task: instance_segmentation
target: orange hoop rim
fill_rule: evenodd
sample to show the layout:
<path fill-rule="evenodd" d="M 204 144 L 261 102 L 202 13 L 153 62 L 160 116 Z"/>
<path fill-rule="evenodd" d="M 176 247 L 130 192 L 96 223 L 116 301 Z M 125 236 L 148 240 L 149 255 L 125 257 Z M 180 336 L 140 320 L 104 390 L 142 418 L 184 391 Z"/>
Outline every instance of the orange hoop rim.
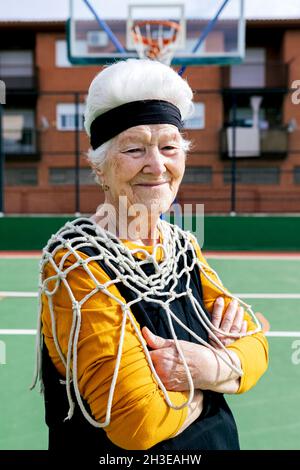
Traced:
<path fill-rule="evenodd" d="M 181 28 L 180 24 L 174 21 L 166 20 L 144 20 L 142 21 L 136 21 L 132 27 L 132 31 L 133 37 L 135 42 L 138 42 L 138 38 L 141 38 L 144 45 L 153 46 L 159 46 L 160 41 L 157 39 L 150 38 L 142 34 L 139 35 L 135 30 L 136 27 L 142 27 L 148 25 L 146 24 L 153 25 L 160 25 L 175 29 L 174 33 L 171 38 L 162 38 L 162 44 L 167 45 L 173 42 L 175 42 L 177 35 Z"/>

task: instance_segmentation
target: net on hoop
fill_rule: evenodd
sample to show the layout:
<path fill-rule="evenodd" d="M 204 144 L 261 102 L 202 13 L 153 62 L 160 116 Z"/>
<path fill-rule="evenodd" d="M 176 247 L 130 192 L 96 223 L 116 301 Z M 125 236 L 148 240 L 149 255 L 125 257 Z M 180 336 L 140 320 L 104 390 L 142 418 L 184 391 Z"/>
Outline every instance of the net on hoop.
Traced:
<path fill-rule="evenodd" d="M 132 34 L 138 55 L 141 58 L 148 58 L 153 60 L 157 60 L 165 64 L 169 65 L 173 57 L 179 42 L 181 30 L 180 24 L 174 21 L 160 20 L 148 20 L 146 21 L 136 21 L 132 27 Z"/>

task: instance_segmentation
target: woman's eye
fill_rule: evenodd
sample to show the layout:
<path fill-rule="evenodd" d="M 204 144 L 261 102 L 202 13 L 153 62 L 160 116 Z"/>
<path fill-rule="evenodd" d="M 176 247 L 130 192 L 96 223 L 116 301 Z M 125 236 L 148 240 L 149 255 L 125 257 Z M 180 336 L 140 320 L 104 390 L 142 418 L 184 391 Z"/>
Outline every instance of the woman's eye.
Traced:
<path fill-rule="evenodd" d="M 165 146 L 161 149 L 165 151 L 170 151 L 178 149 L 176 147 L 169 145 L 171 146 Z"/>
<path fill-rule="evenodd" d="M 144 150 L 141 148 L 131 148 L 133 149 L 129 149 L 124 152 L 124 153 L 128 153 L 133 154 L 142 152 Z"/>

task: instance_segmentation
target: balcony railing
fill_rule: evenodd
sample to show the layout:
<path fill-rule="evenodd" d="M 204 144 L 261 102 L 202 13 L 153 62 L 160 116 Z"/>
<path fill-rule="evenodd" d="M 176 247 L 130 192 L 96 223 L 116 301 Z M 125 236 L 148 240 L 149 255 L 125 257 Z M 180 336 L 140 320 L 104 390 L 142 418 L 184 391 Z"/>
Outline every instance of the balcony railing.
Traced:
<path fill-rule="evenodd" d="M 238 89 L 242 88 L 253 89 L 262 89 L 266 88 L 270 89 L 275 88 L 288 88 L 288 64 L 280 62 L 260 62 L 254 63 L 245 63 L 222 69 L 222 89 Z"/>
<path fill-rule="evenodd" d="M 24 128 L 20 130 L 5 130 L 3 137 L 3 150 L 5 155 L 9 157 L 9 156 L 32 157 L 37 157 L 39 153 L 39 145 L 38 132 L 36 129 Z"/>
<path fill-rule="evenodd" d="M 9 64 L 1 65 L 0 63 L 0 79 L 4 81 L 7 91 L 12 90 L 33 90 L 37 89 L 37 68 L 29 64 Z"/>
<path fill-rule="evenodd" d="M 287 156 L 288 150 L 288 131 L 286 127 L 277 127 L 266 129 L 259 129 L 248 127 L 236 127 L 234 132 L 233 127 L 229 127 L 221 129 L 220 148 L 221 156 L 225 158 L 230 158 L 234 155 L 238 158 L 260 157 L 277 158 L 283 158 Z"/>

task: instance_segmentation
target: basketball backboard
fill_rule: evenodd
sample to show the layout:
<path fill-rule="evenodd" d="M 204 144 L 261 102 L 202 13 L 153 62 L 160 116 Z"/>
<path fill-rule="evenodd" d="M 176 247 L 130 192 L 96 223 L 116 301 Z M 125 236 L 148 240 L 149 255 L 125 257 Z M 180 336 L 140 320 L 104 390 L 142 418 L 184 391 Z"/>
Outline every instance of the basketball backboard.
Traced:
<path fill-rule="evenodd" d="M 137 21 L 160 20 L 176 21 L 180 26 L 180 33 L 171 65 L 231 64 L 240 62 L 244 59 L 245 45 L 245 22 L 243 12 L 243 0 L 177 0 L 141 0 L 70 0 L 70 18 L 68 22 L 68 52 L 71 63 L 79 65 L 90 64 L 106 64 L 131 57 L 138 57 L 132 33 L 132 26 Z"/>

